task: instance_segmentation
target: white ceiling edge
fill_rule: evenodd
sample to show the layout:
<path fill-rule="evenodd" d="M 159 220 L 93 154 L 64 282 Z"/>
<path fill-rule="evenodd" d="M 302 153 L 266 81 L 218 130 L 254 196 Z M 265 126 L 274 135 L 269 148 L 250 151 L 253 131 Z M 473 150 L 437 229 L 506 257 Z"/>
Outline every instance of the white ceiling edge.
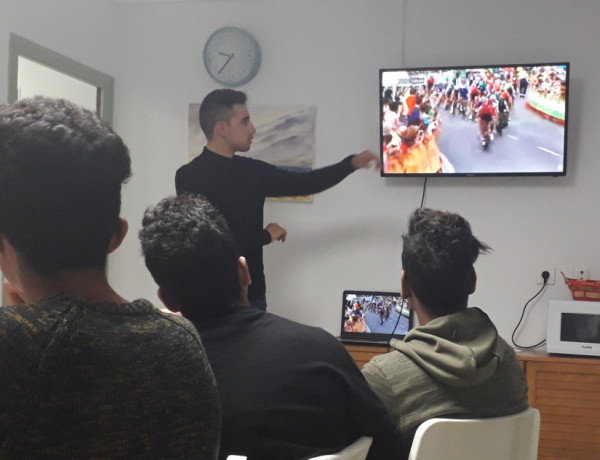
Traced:
<path fill-rule="evenodd" d="M 162 3 L 183 2 L 209 2 L 226 1 L 224 0 L 111 0 L 115 3 Z"/>
<path fill-rule="evenodd" d="M 204 3 L 213 2 L 215 3 L 220 2 L 233 2 L 238 1 L 236 2 L 245 1 L 262 1 L 260 0 L 110 0 L 114 3 L 119 4 L 130 4 L 153 3 L 172 3 L 179 2 L 177 3 L 185 2 L 189 3 L 196 2 L 200 2 Z"/>

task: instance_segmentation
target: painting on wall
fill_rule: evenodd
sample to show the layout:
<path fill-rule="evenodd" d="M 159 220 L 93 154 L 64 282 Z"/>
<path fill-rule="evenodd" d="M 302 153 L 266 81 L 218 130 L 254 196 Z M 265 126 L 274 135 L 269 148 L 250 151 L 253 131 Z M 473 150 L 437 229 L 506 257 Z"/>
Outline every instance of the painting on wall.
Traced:
<path fill-rule="evenodd" d="M 251 150 L 242 155 L 264 161 L 273 165 L 287 170 L 305 172 L 313 169 L 315 157 L 315 142 L 316 106 L 296 105 L 290 105 L 274 106 L 270 105 L 254 106 L 249 105 L 248 109 L 253 123 L 256 129 Z M 202 152 L 206 139 L 200 128 L 198 112 L 200 104 L 189 104 L 188 156 L 190 160 Z M 268 200 L 303 202 L 313 202 L 313 196 L 270 198 Z"/>

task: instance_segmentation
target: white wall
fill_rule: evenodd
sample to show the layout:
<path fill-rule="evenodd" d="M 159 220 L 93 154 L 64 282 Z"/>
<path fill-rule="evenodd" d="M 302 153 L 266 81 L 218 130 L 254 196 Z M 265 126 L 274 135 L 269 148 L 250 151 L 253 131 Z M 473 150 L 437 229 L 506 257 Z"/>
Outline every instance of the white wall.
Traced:
<path fill-rule="evenodd" d="M 8 55 L 9 32 L 14 33 L 90 66 L 109 74 L 115 74 L 113 19 L 117 8 L 108 0 L 0 0 L 0 102 L 5 102 L 7 93 Z"/>
<path fill-rule="evenodd" d="M 598 173 L 600 162 L 596 109 L 600 106 L 596 89 L 600 66 L 595 19 L 600 17 L 600 4 L 592 0 L 503 0 L 406 0 L 254 0 L 218 2 L 187 2 L 113 5 L 109 0 L 0 0 L 0 68 L 5 66 L 9 30 L 116 77 L 114 125 L 131 148 L 135 175 L 124 191 L 124 215 L 130 220 L 131 234 L 110 262 L 111 282 L 128 298 L 143 296 L 156 300 L 154 283 L 144 270 L 136 235 L 144 208 L 174 192 L 174 171 L 187 160 L 187 103 L 200 101 L 206 93 L 218 87 L 202 68 L 202 47 L 209 35 L 220 26 L 235 25 L 251 30 L 261 44 L 264 61 L 257 77 L 243 88 L 255 104 L 317 104 L 317 166 L 327 165 L 364 148 L 378 149 L 378 68 L 399 66 L 482 64 L 517 62 L 571 61 L 572 65 L 568 173 L 565 178 L 489 178 L 429 179 L 425 205 L 459 212 L 470 221 L 477 236 L 495 249 L 476 263 L 480 283 L 471 303 L 487 311 L 508 340 L 526 302 L 538 289 L 534 279 L 540 268 L 557 267 L 557 281 L 531 308 L 519 343 L 539 342 L 545 332 L 547 300 L 570 297 L 558 271 L 570 272 L 574 266 L 589 268 L 592 278 L 600 278 L 600 256 L 596 235 L 600 226 Z M 420 204 L 423 179 L 381 178 L 373 171 L 359 171 L 333 189 L 316 196 L 313 204 L 266 203 L 266 220 L 279 223 L 288 229 L 288 240 L 265 248 L 269 311 L 337 333 L 341 290 L 348 288 L 399 290 L 401 237 L 409 213 Z M 0 71 L 0 88 L 6 88 L 5 72 Z"/>

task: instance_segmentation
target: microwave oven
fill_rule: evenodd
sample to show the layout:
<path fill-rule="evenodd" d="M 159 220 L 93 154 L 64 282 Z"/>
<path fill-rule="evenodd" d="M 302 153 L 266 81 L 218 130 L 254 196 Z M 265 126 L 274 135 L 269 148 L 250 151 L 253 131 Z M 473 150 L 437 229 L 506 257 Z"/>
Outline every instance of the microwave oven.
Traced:
<path fill-rule="evenodd" d="M 547 353 L 553 353 L 573 355 L 600 356 L 600 302 L 564 300 L 549 300 L 547 336 Z"/>

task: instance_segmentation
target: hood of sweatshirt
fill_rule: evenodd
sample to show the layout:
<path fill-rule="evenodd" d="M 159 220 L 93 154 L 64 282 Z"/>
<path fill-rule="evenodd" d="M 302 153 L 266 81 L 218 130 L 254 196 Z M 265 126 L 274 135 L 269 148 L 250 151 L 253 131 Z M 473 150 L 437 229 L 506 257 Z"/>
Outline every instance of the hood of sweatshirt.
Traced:
<path fill-rule="evenodd" d="M 418 327 L 410 331 L 403 340 L 392 340 L 391 346 L 400 351 L 415 362 L 424 370 L 437 380 L 454 387 L 467 387 L 476 385 L 484 381 L 494 374 L 502 359 L 497 331 L 494 325 L 487 315 L 478 308 L 467 308 L 456 313 L 432 320 L 427 325 Z"/>

